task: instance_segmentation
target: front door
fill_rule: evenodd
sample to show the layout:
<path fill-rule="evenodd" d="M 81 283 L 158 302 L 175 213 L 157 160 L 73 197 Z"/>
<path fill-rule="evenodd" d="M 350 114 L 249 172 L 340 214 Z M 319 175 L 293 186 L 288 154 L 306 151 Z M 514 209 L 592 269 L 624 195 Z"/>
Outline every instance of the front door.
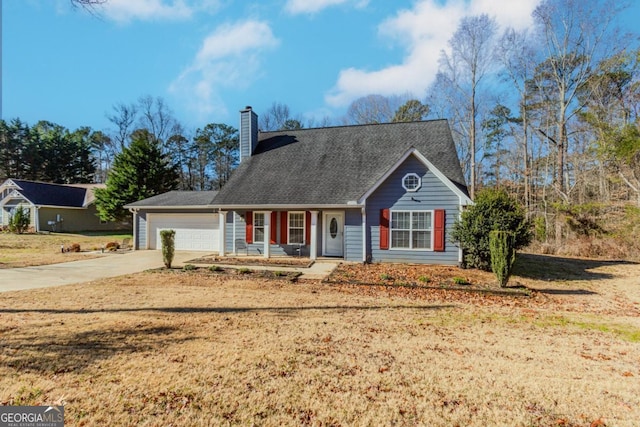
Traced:
<path fill-rule="evenodd" d="M 323 229 L 323 255 L 328 256 L 343 256 L 344 252 L 344 212 L 327 212 L 324 214 Z"/>

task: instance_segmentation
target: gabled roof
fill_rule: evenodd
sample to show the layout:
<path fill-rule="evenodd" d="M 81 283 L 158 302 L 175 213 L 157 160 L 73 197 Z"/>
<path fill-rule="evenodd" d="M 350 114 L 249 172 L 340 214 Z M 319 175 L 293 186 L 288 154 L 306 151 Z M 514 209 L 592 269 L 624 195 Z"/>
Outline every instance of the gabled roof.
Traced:
<path fill-rule="evenodd" d="M 185 208 L 204 207 L 211 206 L 218 191 L 170 191 L 165 193 L 125 205 L 124 208 L 165 208 L 169 207 L 178 208 Z"/>
<path fill-rule="evenodd" d="M 467 195 L 466 185 L 450 130 L 446 119 L 429 121 L 348 126 L 259 133 L 259 142 L 252 156 L 243 160 L 228 182 L 219 193 L 215 201 L 216 205 L 240 206 L 245 205 L 343 205 L 357 203 L 412 147 L 427 159 L 455 186 Z"/>
<path fill-rule="evenodd" d="M 104 186 L 101 184 L 84 184 L 72 185 L 47 183 L 35 181 L 11 179 L 2 184 L 11 186 L 11 183 L 15 184 L 16 190 L 26 199 L 34 205 L 39 206 L 50 206 L 72 208 L 83 208 L 90 204 L 94 201 L 93 188 Z"/>

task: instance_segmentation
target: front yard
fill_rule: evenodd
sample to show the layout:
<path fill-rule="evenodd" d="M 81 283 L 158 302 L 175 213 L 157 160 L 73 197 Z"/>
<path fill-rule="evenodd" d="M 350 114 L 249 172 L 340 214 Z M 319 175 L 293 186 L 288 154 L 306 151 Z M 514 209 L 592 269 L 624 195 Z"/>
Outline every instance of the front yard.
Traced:
<path fill-rule="evenodd" d="M 217 275 L 206 269 L 195 271 L 153 271 L 95 283 L 0 294 L 0 404 L 65 404 L 65 425 L 386 425 L 633 426 L 640 418 L 640 265 L 620 263 L 577 263 L 529 258 L 528 267 L 513 279 L 540 291 L 531 296 L 509 296 L 393 284 L 375 284 L 300 282 Z M 419 273 L 435 280 L 437 275 L 426 270 Z M 567 279 L 545 277 L 554 273 Z"/>
<path fill-rule="evenodd" d="M 0 268 L 13 268 L 51 264 L 86 259 L 92 256 L 91 252 L 99 251 L 110 242 L 122 243 L 124 239 L 131 239 L 132 235 L 119 233 L 79 234 L 56 233 L 44 234 L 16 234 L 5 232 L 0 234 Z M 81 252 L 63 252 L 62 248 L 67 249 L 75 243 L 79 244 Z"/>

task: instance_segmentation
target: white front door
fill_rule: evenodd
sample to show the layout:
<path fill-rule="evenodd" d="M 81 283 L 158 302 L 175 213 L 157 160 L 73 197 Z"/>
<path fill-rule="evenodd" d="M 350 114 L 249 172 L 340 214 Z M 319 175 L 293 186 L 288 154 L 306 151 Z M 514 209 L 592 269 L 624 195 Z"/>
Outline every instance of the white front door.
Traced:
<path fill-rule="evenodd" d="M 344 256 L 344 212 L 325 212 L 323 220 L 323 256 Z"/>

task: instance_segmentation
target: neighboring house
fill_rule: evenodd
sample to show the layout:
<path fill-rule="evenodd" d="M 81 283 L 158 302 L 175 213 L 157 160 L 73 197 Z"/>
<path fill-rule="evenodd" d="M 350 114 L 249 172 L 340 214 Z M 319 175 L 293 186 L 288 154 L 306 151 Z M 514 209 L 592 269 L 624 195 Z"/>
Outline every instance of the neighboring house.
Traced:
<path fill-rule="evenodd" d="M 220 255 L 244 251 L 265 256 L 303 254 L 313 259 L 319 256 L 339 257 L 349 261 L 397 262 L 456 264 L 463 258 L 459 248 L 448 242 L 448 233 L 464 206 L 471 204 L 447 120 L 332 127 L 271 132 L 258 132 L 256 114 L 248 107 L 240 113 L 240 165 L 220 192 L 207 202 L 208 195 L 187 209 L 177 206 L 177 193 L 169 197 L 170 207 L 156 202 L 152 209 L 170 214 L 208 208 L 213 222 L 217 211 L 216 243 Z M 127 206 L 134 210 L 134 244 L 137 249 L 158 248 L 149 241 L 158 231 L 158 224 L 154 225 L 152 210 L 144 207 L 148 200 Z M 163 228 L 173 228 L 170 220 L 161 224 Z"/>
<path fill-rule="evenodd" d="M 89 231 L 100 231 L 130 229 L 130 225 L 121 223 L 100 221 L 95 205 L 94 188 L 103 188 L 105 184 L 56 184 L 33 181 L 13 179 L 7 179 L 0 187 L 0 225 L 4 226 L 8 225 L 11 217 L 17 208 L 27 209 L 30 217 L 30 225 L 36 232 L 47 231 L 66 232 Z"/>

